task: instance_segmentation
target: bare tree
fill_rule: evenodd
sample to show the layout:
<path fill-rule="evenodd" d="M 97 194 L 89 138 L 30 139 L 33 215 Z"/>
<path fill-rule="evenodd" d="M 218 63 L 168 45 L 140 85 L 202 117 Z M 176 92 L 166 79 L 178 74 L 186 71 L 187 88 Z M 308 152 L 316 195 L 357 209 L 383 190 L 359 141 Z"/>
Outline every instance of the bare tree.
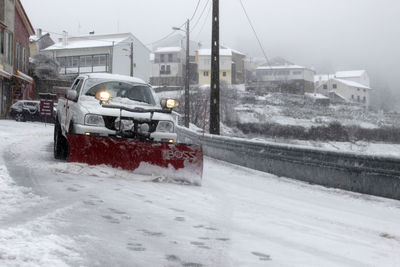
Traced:
<path fill-rule="evenodd" d="M 41 54 L 38 54 L 33 57 L 33 61 L 31 65 L 31 71 L 32 75 L 39 79 L 58 79 L 59 77 L 59 63 L 53 59 L 45 55 Z"/>

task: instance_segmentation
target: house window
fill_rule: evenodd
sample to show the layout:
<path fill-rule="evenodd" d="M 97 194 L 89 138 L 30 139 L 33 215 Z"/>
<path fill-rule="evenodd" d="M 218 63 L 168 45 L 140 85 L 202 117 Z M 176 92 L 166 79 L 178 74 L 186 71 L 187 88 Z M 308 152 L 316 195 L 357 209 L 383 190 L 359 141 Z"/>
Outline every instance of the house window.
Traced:
<path fill-rule="evenodd" d="M 93 57 L 93 66 L 106 66 L 107 64 L 107 56 L 109 55 L 96 55 L 94 56 Z"/>
<path fill-rule="evenodd" d="M 226 77 L 227 73 L 225 72 L 223 72 L 223 77 Z"/>
<path fill-rule="evenodd" d="M 293 71 L 292 74 L 295 75 L 300 75 L 303 73 L 300 71 Z"/>
<path fill-rule="evenodd" d="M 10 65 L 12 65 L 13 55 L 13 35 L 11 32 L 7 31 L 5 31 L 5 43 L 4 41 L 5 49 L 5 62 Z"/>
<path fill-rule="evenodd" d="M 166 74 L 171 74 L 171 69 L 170 65 L 166 65 Z"/>
<path fill-rule="evenodd" d="M 366 103 L 366 97 L 364 95 L 363 99 L 363 103 Z"/>
<path fill-rule="evenodd" d="M 351 99 L 354 99 L 354 95 L 353 96 L 352 94 Z"/>
<path fill-rule="evenodd" d="M 22 71 L 26 73 L 27 71 L 27 63 L 26 65 L 27 61 L 26 49 L 24 46 L 22 49 Z"/>
<path fill-rule="evenodd" d="M 160 54 L 160 62 L 165 62 L 165 55 L 164 54 Z"/>
<path fill-rule="evenodd" d="M 21 55 L 20 44 L 19 42 L 16 42 L 15 61 L 16 69 L 19 70 L 20 70 Z"/>
<path fill-rule="evenodd" d="M 366 89 L 363 89 L 364 94 L 366 91 Z"/>
<path fill-rule="evenodd" d="M 161 65 L 160 70 L 160 74 L 165 74 L 166 69 L 165 71 L 165 65 Z"/>
<path fill-rule="evenodd" d="M 3 44 L 4 37 L 4 33 L 3 29 L 0 29 L 0 54 L 3 54 L 4 52 L 4 42 Z"/>
<path fill-rule="evenodd" d="M 357 91 L 360 91 L 359 87 L 358 89 L 357 87 Z"/>
<path fill-rule="evenodd" d="M 168 54 L 168 62 L 172 62 L 173 60 L 173 55 L 172 54 Z"/>
<path fill-rule="evenodd" d="M 327 85 L 325 83 L 323 86 L 323 89 L 327 89 Z"/>
<path fill-rule="evenodd" d="M 357 98 L 357 102 L 360 102 L 360 96 L 358 94 Z"/>
<path fill-rule="evenodd" d="M 207 77 L 208 75 L 209 77 L 209 72 L 208 71 L 204 71 L 203 74 L 203 76 Z"/>
<path fill-rule="evenodd" d="M 332 87 L 334 89 L 338 88 L 337 87 L 337 84 L 333 84 Z"/>

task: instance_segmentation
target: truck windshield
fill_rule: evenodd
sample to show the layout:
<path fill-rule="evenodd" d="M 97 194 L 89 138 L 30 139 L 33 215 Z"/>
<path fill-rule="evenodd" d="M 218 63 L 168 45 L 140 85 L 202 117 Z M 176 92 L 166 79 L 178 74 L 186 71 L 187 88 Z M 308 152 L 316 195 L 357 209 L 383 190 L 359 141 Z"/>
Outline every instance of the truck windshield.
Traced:
<path fill-rule="evenodd" d="M 84 94 L 90 96 L 95 96 L 97 92 L 105 90 L 109 92 L 112 98 L 128 98 L 128 99 L 153 105 L 155 105 L 155 101 L 151 91 L 151 89 L 148 85 L 130 82 L 124 81 L 112 81 L 100 79 L 88 79 L 85 84 L 84 90 Z"/>

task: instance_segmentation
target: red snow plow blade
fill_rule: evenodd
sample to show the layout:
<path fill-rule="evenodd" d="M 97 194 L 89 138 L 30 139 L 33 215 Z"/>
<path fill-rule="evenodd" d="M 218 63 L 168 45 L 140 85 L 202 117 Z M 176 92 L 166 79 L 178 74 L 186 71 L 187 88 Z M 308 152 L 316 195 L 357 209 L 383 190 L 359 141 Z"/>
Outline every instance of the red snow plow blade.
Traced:
<path fill-rule="evenodd" d="M 69 134 L 67 135 L 69 146 L 69 162 L 75 162 L 86 163 L 90 165 L 100 165 L 104 164 L 117 168 L 121 168 L 125 170 L 134 171 L 139 174 L 143 174 L 175 180 L 187 182 L 193 184 L 200 185 L 201 183 L 203 168 L 203 154 L 201 146 L 196 145 L 174 144 L 146 141 L 141 141 L 130 139 L 123 139 L 107 137 L 97 137 L 81 135 Z"/>

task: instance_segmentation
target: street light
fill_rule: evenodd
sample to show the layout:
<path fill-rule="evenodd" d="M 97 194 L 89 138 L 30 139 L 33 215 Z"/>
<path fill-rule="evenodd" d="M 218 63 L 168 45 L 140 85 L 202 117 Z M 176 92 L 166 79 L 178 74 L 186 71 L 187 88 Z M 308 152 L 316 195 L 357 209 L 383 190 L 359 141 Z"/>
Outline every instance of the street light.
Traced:
<path fill-rule="evenodd" d="M 185 110 L 184 119 L 185 127 L 189 128 L 190 116 L 190 107 L 189 103 L 190 99 L 189 94 L 189 85 L 190 87 L 189 78 L 189 63 L 190 65 L 189 56 L 189 21 L 190 23 L 189 18 L 186 23 L 186 30 L 184 30 L 178 27 L 172 27 L 173 30 L 178 30 L 186 32 L 186 38 L 187 42 L 186 47 L 186 65 L 185 84 Z"/>

